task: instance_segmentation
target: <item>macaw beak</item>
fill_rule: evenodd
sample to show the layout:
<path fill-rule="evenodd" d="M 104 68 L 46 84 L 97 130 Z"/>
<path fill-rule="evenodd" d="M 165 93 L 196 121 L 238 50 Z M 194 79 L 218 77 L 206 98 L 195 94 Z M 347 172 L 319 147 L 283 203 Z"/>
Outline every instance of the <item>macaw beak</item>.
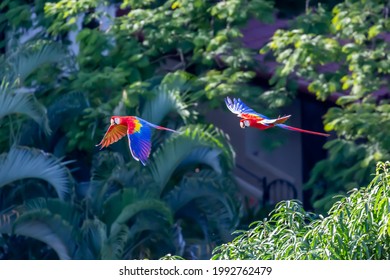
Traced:
<path fill-rule="evenodd" d="M 244 121 L 240 121 L 240 127 L 243 129 L 246 127 L 244 123 Z"/>
<path fill-rule="evenodd" d="M 111 119 L 111 121 L 110 119 L 111 125 L 115 125 L 115 123 L 114 119 Z"/>

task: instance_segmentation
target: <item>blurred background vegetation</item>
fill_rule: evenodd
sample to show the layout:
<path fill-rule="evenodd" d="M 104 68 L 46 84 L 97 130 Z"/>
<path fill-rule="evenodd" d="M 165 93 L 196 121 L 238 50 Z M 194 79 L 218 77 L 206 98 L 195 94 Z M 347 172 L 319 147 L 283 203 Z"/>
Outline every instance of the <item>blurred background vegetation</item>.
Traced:
<path fill-rule="evenodd" d="M 54 1 L 32 0 L 2 0 L 0 9 L 0 259 L 156 259 L 169 254 L 188 259 L 360 259 L 388 259 L 390 230 L 388 165 L 380 164 L 374 179 L 376 162 L 389 160 L 390 140 L 389 74 L 390 70 L 389 44 L 390 38 L 389 2 L 376 0 L 316 1 L 229 0 L 223 1 L 189 0 L 106 1 L 100 0 L 66 0 Z M 205 111 L 224 106 L 223 98 L 228 95 L 242 98 L 255 109 L 265 114 L 277 114 L 297 97 L 296 80 L 303 77 L 308 81 L 307 91 L 321 102 L 335 101 L 324 116 L 324 129 L 334 135 L 324 146 L 328 156 L 315 165 L 305 185 L 307 200 L 305 208 L 316 213 L 306 212 L 300 202 L 289 201 L 278 204 L 271 216 L 242 235 L 235 229 L 246 229 L 247 224 L 264 218 L 269 212 L 260 211 L 248 217 L 234 176 L 235 152 L 226 133 L 205 120 Z M 95 147 L 106 130 L 110 115 L 137 115 L 157 124 L 180 130 L 182 134 L 154 133 L 150 164 L 145 168 L 131 159 L 126 141 L 120 141 L 102 152 Z M 288 29 L 277 30 L 268 43 L 259 50 L 250 49 L 241 44 L 242 29 L 252 18 L 272 24 L 275 16 L 291 21 Z M 268 60 L 278 62 L 266 86 L 255 82 L 260 63 L 253 58 L 260 52 Z M 347 199 L 337 196 L 366 185 L 367 189 L 355 190 Z"/>

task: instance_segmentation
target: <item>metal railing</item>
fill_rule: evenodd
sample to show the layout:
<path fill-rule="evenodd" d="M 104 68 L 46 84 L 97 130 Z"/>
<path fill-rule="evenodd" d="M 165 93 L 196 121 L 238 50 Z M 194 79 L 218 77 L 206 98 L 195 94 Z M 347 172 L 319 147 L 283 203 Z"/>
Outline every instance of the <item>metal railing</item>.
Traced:
<path fill-rule="evenodd" d="M 246 174 L 250 176 L 256 180 L 260 184 L 254 186 L 261 189 L 263 194 L 262 197 L 262 202 L 263 206 L 268 205 L 274 204 L 284 199 L 295 199 L 298 197 L 298 193 L 297 189 L 294 184 L 286 180 L 281 178 L 275 179 L 269 182 L 266 176 L 261 177 L 247 169 L 241 165 L 237 165 L 237 168 Z"/>

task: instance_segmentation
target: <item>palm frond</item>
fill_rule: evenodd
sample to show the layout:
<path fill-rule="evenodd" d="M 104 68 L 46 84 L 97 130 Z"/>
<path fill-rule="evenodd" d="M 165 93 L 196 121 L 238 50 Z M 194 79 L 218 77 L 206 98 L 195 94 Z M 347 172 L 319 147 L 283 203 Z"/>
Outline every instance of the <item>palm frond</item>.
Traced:
<path fill-rule="evenodd" d="M 71 259 L 72 255 L 76 248 L 76 242 L 72 235 L 72 226 L 61 218 L 59 215 L 55 215 L 45 209 L 41 209 L 26 213 L 18 218 L 15 222 L 12 228 L 12 232 L 8 232 L 8 234 L 12 234 L 21 235 L 39 240 L 50 246 L 58 255 L 60 259 Z"/>
<path fill-rule="evenodd" d="M 125 188 L 136 187 L 141 187 L 146 185 L 150 188 L 153 184 L 150 174 L 144 169 L 133 168 L 130 166 L 126 166 L 122 155 L 115 152 L 103 151 L 95 155 L 92 166 L 92 178 L 88 194 L 89 199 L 93 207 L 97 214 L 102 212 L 103 204 L 110 196 L 115 195 L 116 192 Z"/>
<path fill-rule="evenodd" d="M 22 147 L 12 147 L 8 153 L 0 155 L 0 188 L 15 181 L 27 178 L 35 178 L 44 180 L 51 184 L 56 191 L 59 198 L 64 199 L 68 193 L 70 193 L 71 178 L 68 169 L 57 159 L 51 155 L 47 154 L 40 150 Z"/>
<path fill-rule="evenodd" d="M 210 172 L 206 171 L 202 171 L 198 173 L 198 174 L 186 177 L 184 177 L 180 184 L 170 191 L 164 198 L 174 213 L 176 212 L 181 208 L 192 201 L 200 198 L 205 199 L 214 198 L 222 202 L 226 209 L 229 209 L 232 217 L 235 213 L 231 207 L 232 206 L 229 200 L 232 199 L 227 191 L 222 188 L 225 186 L 221 186 L 217 176 L 214 178 L 210 176 Z"/>
<path fill-rule="evenodd" d="M 190 117 L 195 115 L 195 111 L 189 109 L 195 104 L 190 98 L 190 94 L 185 94 L 181 95 L 178 91 L 168 88 L 169 87 L 165 85 L 161 85 L 156 87 L 154 91 L 156 96 L 151 100 L 147 101 L 143 107 L 141 117 L 144 119 L 156 124 L 160 124 L 166 116 L 170 113 L 177 113 L 182 119 L 186 124 Z"/>
<path fill-rule="evenodd" d="M 190 218 L 196 220 L 206 236 L 213 241 L 227 240 L 231 237 L 231 233 L 237 225 L 239 216 L 240 206 L 235 196 L 236 187 L 234 181 L 228 176 L 221 176 L 212 171 L 204 170 L 190 177 L 185 177 L 180 184 L 170 191 L 164 199 L 171 208 L 174 213 L 178 212 L 191 203 L 196 205 L 196 210 L 202 213 L 202 217 L 206 218 L 207 225 L 205 229 L 204 220 L 198 217 L 193 213 Z M 218 239 L 214 238 L 218 235 Z"/>
<path fill-rule="evenodd" d="M 80 225 L 82 219 L 81 210 L 75 207 L 75 205 L 64 201 L 57 198 L 47 198 L 40 197 L 28 200 L 22 204 L 14 206 L 4 209 L 0 212 L 0 226 L 4 227 L 12 225 L 18 217 L 22 216 L 26 213 L 40 210 L 44 209 L 49 211 L 55 215 L 61 216 L 63 220 L 70 224 L 75 225 Z"/>
<path fill-rule="evenodd" d="M 172 222 L 172 216 L 170 210 L 164 202 L 155 198 L 153 193 L 146 190 L 141 191 L 135 188 L 127 188 L 117 192 L 110 196 L 106 201 L 103 206 L 103 214 L 102 219 L 107 225 L 118 224 L 122 224 L 124 223 L 138 213 L 147 210 L 154 210 L 161 213 L 167 221 Z"/>
<path fill-rule="evenodd" d="M 196 165 L 201 163 L 209 166 L 215 171 L 218 173 L 222 173 L 222 169 L 221 164 L 219 158 L 222 152 L 221 150 L 214 148 L 206 147 L 202 147 L 194 150 L 183 160 L 179 163 L 179 169 L 181 166 Z"/>
<path fill-rule="evenodd" d="M 51 151 L 55 151 L 61 156 L 65 155 L 65 151 L 60 149 L 65 145 L 66 138 L 61 138 L 62 134 L 58 135 L 57 133 L 61 126 L 67 122 L 75 118 L 82 113 L 84 109 L 88 107 L 88 101 L 85 95 L 80 92 L 69 92 L 62 95 L 55 99 L 51 104 L 47 106 L 47 116 L 50 127 L 52 133 L 49 135 L 44 135 L 37 125 L 31 121 L 29 122 L 25 122 L 22 128 L 19 145 L 24 145 L 33 146 L 39 148 L 43 148 L 45 147 Z"/>
<path fill-rule="evenodd" d="M 67 55 L 66 49 L 60 44 L 52 41 L 35 40 L 27 43 L 7 54 L 8 57 L 5 62 L 9 65 L 11 72 L 9 75 L 9 80 L 18 80 L 22 83 L 29 75 L 43 65 L 49 63 L 62 62 Z"/>
<path fill-rule="evenodd" d="M 34 211 L 42 209 L 46 209 L 54 215 L 59 215 L 63 220 L 72 225 L 78 226 L 82 224 L 81 223 L 83 218 L 81 209 L 77 208 L 75 204 L 64 201 L 57 198 L 45 198 L 41 197 L 33 199 L 27 201 L 22 205 L 15 208 L 20 214 L 22 214 L 30 211 Z"/>
<path fill-rule="evenodd" d="M 116 235 L 120 230 L 122 225 L 134 217 L 139 213 L 146 211 L 154 211 L 157 215 L 154 217 L 157 219 L 162 219 L 166 221 L 170 224 L 174 223 L 173 222 L 173 217 L 172 213 L 170 209 L 166 204 L 166 203 L 160 200 L 156 199 L 144 199 L 135 202 L 124 207 L 111 226 L 110 235 Z"/>
<path fill-rule="evenodd" d="M 149 248 L 156 245 L 156 242 L 158 247 L 157 251 L 164 250 L 169 248 L 175 249 L 172 241 L 171 230 L 172 226 L 170 222 L 166 219 L 160 218 L 155 216 L 151 217 L 151 212 L 147 211 L 142 212 L 138 213 L 134 219 L 135 221 L 131 226 L 131 228 L 129 229 L 127 242 L 126 249 L 123 253 L 122 257 L 126 259 L 133 258 L 137 258 L 139 254 L 140 247 Z"/>
<path fill-rule="evenodd" d="M 92 174 L 91 179 L 93 181 L 107 181 L 112 175 L 114 169 L 119 166 L 123 166 L 125 163 L 123 156 L 119 153 L 106 150 L 104 150 L 95 155 L 93 159 L 91 171 Z"/>
<path fill-rule="evenodd" d="M 32 93 L 26 92 L 16 92 L 10 88 L 9 84 L 3 80 L 0 86 L 0 119 L 8 115 L 15 114 L 22 114 L 27 116 L 35 121 L 47 134 L 50 133 L 50 129 L 47 116 L 45 107 L 37 101 Z"/>
<path fill-rule="evenodd" d="M 144 228 L 144 230 L 151 230 L 148 234 L 153 235 L 161 236 L 163 232 L 164 227 L 161 226 L 163 222 L 167 227 L 173 223 L 173 216 L 171 211 L 167 205 L 163 201 L 155 199 L 144 199 L 128 205 L 122 210 L 120 214 L 111 226 L 110 236 L 113 237 L 120 235 L 123 230 L 123 226 L 131 220 L 143 214 L 148 214 L 146 219 L 149 223 L 148 228 Z M 133 223 L 130 228 L 128 238 L 133 240 L 136 244 L 130 247 L 130 252 L 136 247 L 138 243 L 146 241 L 142 236 L 141 241 L 137 241 L 135 234 L 140 231 L 140 223 Z M 131 231 L 132 227 L 136 226 L 138 230 Z M 150 220 L 157 220 L 157 222 L 150 222 Z"/>
<path fill-rule="evenodd" d="M 198 209 L 206 216 L 208 223 L 209 227 L 210 241 L 219 243 L 231 241 L 232 237 L 232 233 L 235 229 L 239 222 L 239 208 L 231 199 L 226 202 L 231 205 L 226 208 L 226 203 L 219 200 L 213 198 L 208 200 L 202 199 L 198 199 L 196 202 Z"/>
<path fill-rule="evenodd" d="M 52 133 L 49 135 L 44 135 L 40 129 L 36 125 L 29 122 L 24 123 L 21 139 L 21 145 L 28 145 L 48 150 L 58 157 L 62 157 L 66 155 L 66 147 L 69 139 L 66 135 L 66 130 L 61 130 L 61 128 L 68 123 L 73 121 L 79 117 L 89 105 L 89 102 L 85 94 L 78 92 L 68 92 L 61 95 L 57 98 L 49 105 L 47 107 L 47 115 Z M 94 134 L 96 124 L 91 121 L 91 130 Z M 30 135 L 30 138 L 25 136 Z"/>
<path fill-rule="evenodd" d="M 79 246 L 74 258 L 81 259 L 90 259 L 92 260 L 101 259 L 102 255 L 102 250 L 104 245 L 107 241 L 107 234 L 106 225 L 101 221 L 97 219 L 86 219 L 83 223 L 80 229 L 79 234 L 78 244 Z"/>
<path fill-rule="evenodd" d="M 191 163 L 204 164 L 209 166 L 219 173 L 223 170 L 222 166 L 225 164 L 228 169 L 232 168 L 234 161 L 234 152 L 228 141 L 228 137 L 221 131 L 215 128 L 211 125 L 207 126 L 203 125 L 189 125 L 179 134 L 173 135 L 160 146 L 158 150 L 154 153 L 150 168 L 153 178 L 159 185 L 162 191 L 169 179 L 178 167 Z"/>
<path fill-rule="evenodd" d="M 51 129 L 54 131 L 58 130 L 60 126 L 70 119 L 74 119 L 78 115 L 82 114 L 83 110 L 88 107 L 89 102 L 85 94 L 76 90 L 75 92 L 70 92 L 62 94 L 53 101 L 47 108 L 47 113 L 49 120 Z"/>
<path fill-rule="evenodd" d="M 146 231 L 153 231 L 161 233 L 161 234 L 165 232 L 167 234 L 170 229 L 170 219 L 150 219 L 150 213 L 146 212 L 137 215 L 137 216 L 129 231 L 129 238 L 135 240 L 138 234 L 141 234 Z"/>
<path fill-rule="evenodd" d="M 126 206 L 134 203 L 147 197 L 144 195 L 135 188 L 130 188 L 130 187 L 123 190 L 118 191 L 113 194 L 108 198 L 106 200 L 103 205 L 103 214 L 101 218 L 107 225 L 111 225 L 117 218 Z"/>
<path fill-rule="evenodd" d="M 101 258 L 111 260 L 116 259 L 120 259 L 123 254 L 124 250 L 125 250 L 126 244 L 129 238 L 129 230 L 127 226 L 123 225 L 121 226 L 120 226 L 115 235 L 110 235 L 109 237 L 103 245 L 101 252 Z"/>

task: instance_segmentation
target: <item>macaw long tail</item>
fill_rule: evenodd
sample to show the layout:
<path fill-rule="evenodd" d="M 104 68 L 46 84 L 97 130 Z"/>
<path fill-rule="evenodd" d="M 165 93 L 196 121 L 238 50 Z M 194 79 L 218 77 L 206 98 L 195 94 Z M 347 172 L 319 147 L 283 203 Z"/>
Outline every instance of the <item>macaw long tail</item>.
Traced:
<path fill-rule="evenodd" d="M 166 130 L 171 132 L 178 133 L 178 131 L 168 128 L 156 125 L 153 124 L 146 121 L 145 121 L 148 125 L 156 129 L 162 130 Z"/>
<path fill-rule="evenodd" d="M 311 131 L 298 128 L 282 124 L 277 124 L 275 125 L 281 128 L 289 130 L 294 131 L 305 133 L 316 135 L 323 136 L 327 137 L 331 135 L 329 134 L 323 133 Z"/>
<path fill-rule="evenodd" d="M 176 133 L 178 133 L 178 131 L 168 128 L 160 126 L 155 126 L 156 129 L 165 130 Z"/>

